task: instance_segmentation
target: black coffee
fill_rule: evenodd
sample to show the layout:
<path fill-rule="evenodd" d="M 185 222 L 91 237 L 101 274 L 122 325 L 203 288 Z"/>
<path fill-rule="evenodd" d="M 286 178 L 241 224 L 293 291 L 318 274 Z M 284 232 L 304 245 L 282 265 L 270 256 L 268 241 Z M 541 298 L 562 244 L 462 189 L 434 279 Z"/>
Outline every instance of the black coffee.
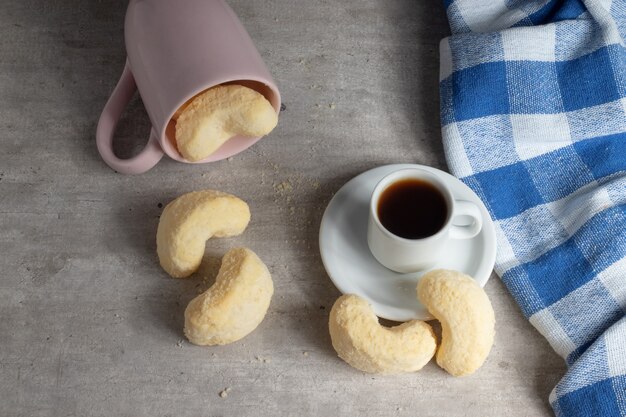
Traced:
<path fill-rule="evenodd" d="M 397 236 L 408 239 L 418 239 L 427 237 L 435 234 L 443 227 L 448 215 L 448 208 L 444 197 L 439 190 L 429 183 L 425 181 L 414 179 L 405 179 L 393 183 L 384 190 L 379 199 L 377 210 L 379 220 L 386 229 Z"/>

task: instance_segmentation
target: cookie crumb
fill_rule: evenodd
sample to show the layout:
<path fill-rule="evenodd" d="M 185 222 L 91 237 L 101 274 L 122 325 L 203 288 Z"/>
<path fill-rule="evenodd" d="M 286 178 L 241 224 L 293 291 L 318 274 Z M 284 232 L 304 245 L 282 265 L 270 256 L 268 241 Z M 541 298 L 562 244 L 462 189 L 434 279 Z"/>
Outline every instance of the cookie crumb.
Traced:
<path fill-rule="evenodd" d="M 303 353 L 303 357 L 304 355 L 305 357 L 309 356 L 309 352 L 307 351 L 303 351 L 302 355 Z"/>
<path fill-rule="evenodd" d="M 227 387 L 219 393 L 219 395 L 221 398 L 225 398 L 227 397 L 229 392 L 231 391 L 231 387 Z"/>
<path fill-rule="evenodd" d="M 293 186 L 289 180 L 287 180 L 275 185 L 274 187 L 276 192 L 281 195 L 287 193 L 289 193 L 293 191 Z"/>
<path fill-rule="evenodd" d="M 330 109 L 335 109 L 336 106 L 335 103 L 330 103 L 329 106 Z"/>

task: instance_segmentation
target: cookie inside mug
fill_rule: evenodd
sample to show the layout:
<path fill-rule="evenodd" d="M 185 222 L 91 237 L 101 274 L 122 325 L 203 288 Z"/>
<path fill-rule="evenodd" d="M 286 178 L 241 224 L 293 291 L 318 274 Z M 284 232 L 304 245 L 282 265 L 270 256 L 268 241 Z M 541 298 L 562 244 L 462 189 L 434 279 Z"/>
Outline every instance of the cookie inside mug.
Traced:
<path fill-rule="evenodd" d="M 163 145 L 170 148 L 170 155 L 175 152 L 184 162 L 205 162 L 219 160 L 233 155 L 250 146 L 260 138 L 266 135 L 276 126 L 280 100 L 272 88 L 261 82 L 249 80 L 236 80 L 205 89 L 188 99 L 173 115 L 166 129 L 167 142 Z"/>

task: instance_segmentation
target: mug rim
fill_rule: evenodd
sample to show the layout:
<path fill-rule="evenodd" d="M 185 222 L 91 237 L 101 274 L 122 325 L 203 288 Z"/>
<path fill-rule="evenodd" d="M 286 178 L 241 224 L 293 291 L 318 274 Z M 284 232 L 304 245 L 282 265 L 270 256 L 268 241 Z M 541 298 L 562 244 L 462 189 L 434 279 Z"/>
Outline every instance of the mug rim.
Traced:
<path fill-rule="evenodd" d="M 402 168 L 386 175 L 377 183 L 372 192 L 370 199 L 369 206 L 370 214 L 379 230 L 388 237 L 402 243 L 409 245 L 421 244 L 430 241 L 439 239 L 448 232 L 452 221 L 455 204 L 454 196 L 437 174 L 431 172 L 421 168 Z M 394 182 L 404 179 L 409 179 L 412 178 L 423 180 L 436 187 L 438 191 L 442 193 L 448 207 L 446 219 L 442 227 L 436 233 L 426 237 L 414 239 L 405 238 L 397 235 L 388 230 L 381 222 L 378 216 L 377 204 L 383 191 Z M 406 175 L 412 173 L 419 173 L 419 175 Z"/>

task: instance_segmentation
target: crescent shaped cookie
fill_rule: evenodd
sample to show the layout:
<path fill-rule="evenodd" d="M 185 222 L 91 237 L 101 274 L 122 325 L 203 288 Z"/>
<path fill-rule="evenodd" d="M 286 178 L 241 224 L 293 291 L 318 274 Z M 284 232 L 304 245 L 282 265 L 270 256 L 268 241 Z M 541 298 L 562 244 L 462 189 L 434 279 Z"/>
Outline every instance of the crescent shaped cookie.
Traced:
<path fill-rule="evenodd" d="M 193 299 L 188 305 L 185 311 L 185 323 L 184 332 L 189 341 L 197 345 L 221 345 L 231 343 L 244 337 L 253 331 L 262 321 L 268 309 L 273 292 L 273 283 L 268 269 L 255 253 L 245 248 L 234 248 L 225 254 L 215 284 L 202 294 Z"/>
<path fill-rule="evenodd" d="M 330 313 L 329 328 L 333 346 L 340 357 L 353 367 L 365 372 L 387 374 L 418 371 L 435 355 L 436 341 L 432 328 L 426 323 L 418 320 L 413 320 L 391 328 L 381 326 L 370 305 L 363 299 L 355 295 L 343 295 L 335 303 Z"/>
<path fill-rule="evenodd" d="M 473 373 L 483 364 L 489 353 L 494 341 L 495 333 L 495 315 L 489 299 L 484 290 L 469 276 L 457 271 L 439 269 L 428 272 L 418 281 L 417 292 L 418 298 L 427 308 L 431 314 L 442 323 L 442 342 L 436 356 L 437 364 L 454 376 L 461 376 Z"/>
<path fill-rule="evenodd" d="M 201 263 L 205 248 L 205 242 L 212 237 L 227 237 L 241 234 L 246 228 L 250 220 L 250 211 L 248 205 L 242 200 L 232 195 L 214 190 L 206 190 L 184 194 L 167 205 L 161 215 L 157 231 L 157 251 L 161 266 L 173 277 L 178 278 L 187 277 L 195 272 Z"/>
<path fill-rule="evenodd" d="M 252 89 L 239 85 L 221 85 L 207 90 L 195 97 L 173 116 L 176 120 L 175 135 L 178 150 L 188 161 L 199 161 L 211 155 L 230 138 L 238 135 L 250 137 L 258 137 L 266 135 L 274 129 L 278 122 L 278 116 L 271 104 L 263 95 Z"/>

